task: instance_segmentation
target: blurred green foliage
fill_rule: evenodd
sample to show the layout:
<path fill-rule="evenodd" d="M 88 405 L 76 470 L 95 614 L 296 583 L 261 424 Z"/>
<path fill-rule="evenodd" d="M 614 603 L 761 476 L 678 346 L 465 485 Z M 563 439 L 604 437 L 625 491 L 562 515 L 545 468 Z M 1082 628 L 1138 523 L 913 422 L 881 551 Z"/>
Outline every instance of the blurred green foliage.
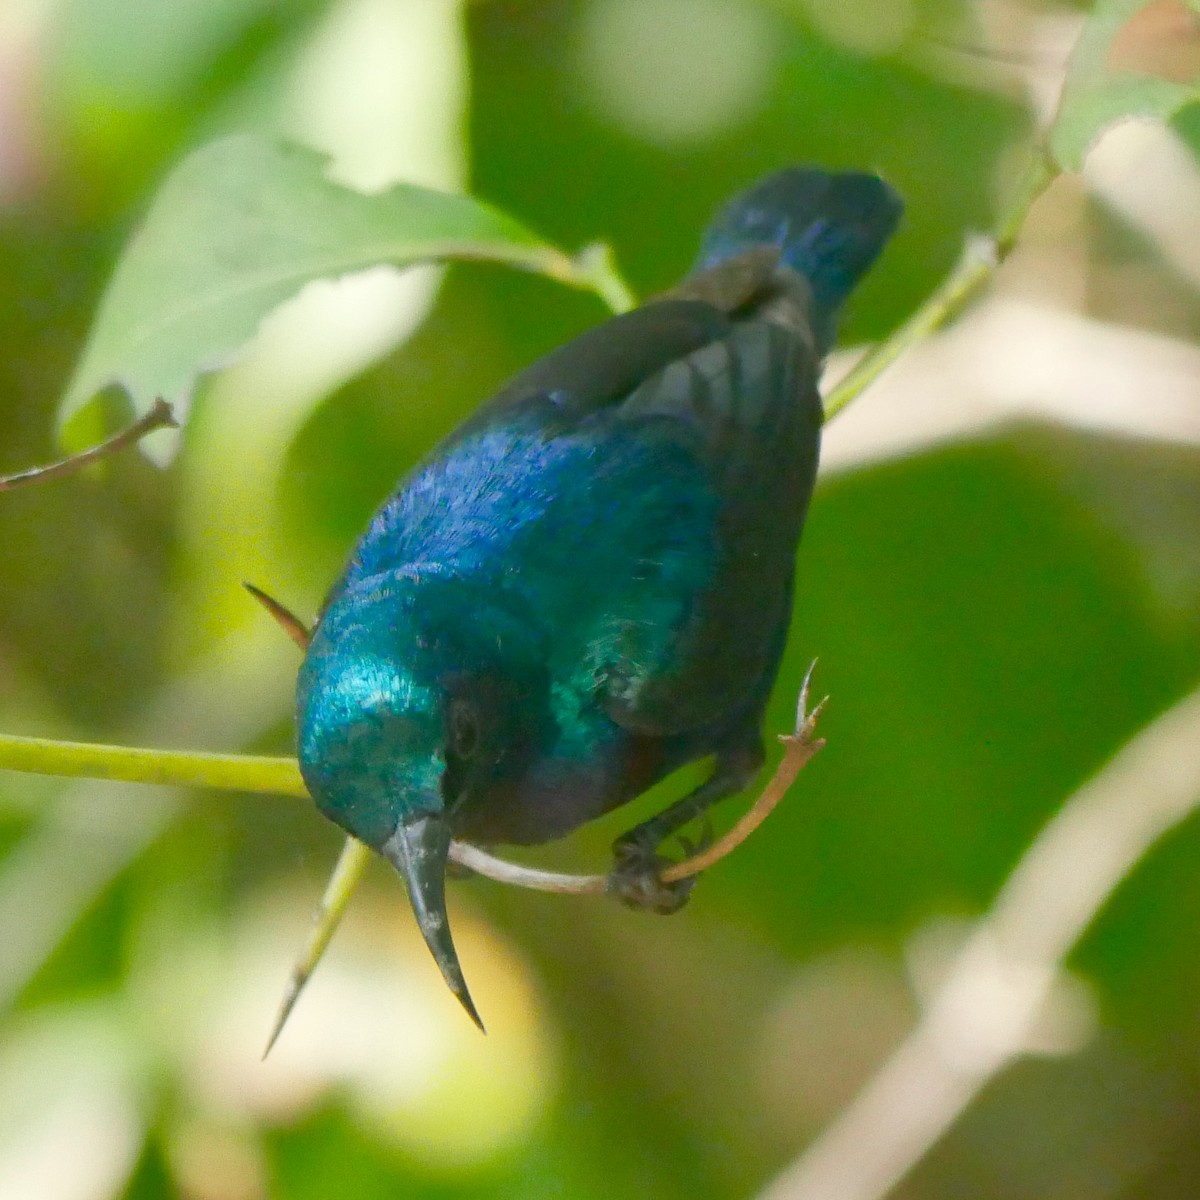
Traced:
<path fill-rule="evenodd" d="M 0 777 L 0 1196 L 236 1198 L 750 1196 L 822 1127 L 913 1019 L 918 934 L 983 909 L 1023 849 L 1068 793 L 1200 675 L 1200 452 L 1195 435 L 1150 440 L 1025 420 L 899 458 L 847 467 L 823 481 L 804 538 L 795 627 L 771 723 L 785 729 L 805 662 L 818 654 L 829 744 L 761 835 L 705 878 L 689 908 L 668 923 L 584 901 L 508 892 L 481 882 L 458 885 L 464 962 L 493 1033 L 482 1043 L 441 993 L 392 879 L 377 871 L 269 1064 L 256 1055 L 338 838 L 305 804 Z M 568 250 L 603 236 L 643 294 L 669 285 L 688 266 L 700 227 L 720 201 L 757 174 L 791 160 L 881 169 L 907 199 L 905 228 L 847 315 L 846 344 L 880 337 L 907 315 L 957 258 L 965 234 L 985 227 L 1032 129 L 1023 91 L 995 74 L 975 10 L 954 2 L 840 7 L 814 0 L 512 0 L 436 5 L 450 34 L 432 28 L 419 0 L 166 0 L 150 8 L 124 0 L 16 1 L 0 45 L 12 84 L 0 107 L 0 473 L 55 456 L 55 412 L 118 251 L 168 168 L 201 140 L 240 127 L 306 136 L 297 98 L 312 63 L 350 29 L 405 30 L 448 83 L 442 108 L 406 112 L 395 142 L 431 129 L 468 168 L 470 190 Z M 164 471 L 131 454 L 85 477 L 0 497 L 0 730 L 286 752 L 294 653 L 239 592 L 244 573 L 311 613 L 370 512 L 410 464 L 511 372 L 604 314 L 595 298 L 493 265 L 454 265 L 412 297 L 412 336 L 309 383 L 278 383 L 312 345 L 263 346 L 202 388 L 180 458 Z M 900 1190 L 905 1198 L 1189 1197 L 1200 1184 L 1199 829 L 1177 831 L 1127 881 L 1072 962 L 1093 1003 L 1071 1056 L 1029 1060 L 1003 1077 Z M 1195 275 L 1120 213 L 1065 179 L 1032 232 L 1023 287 L 1054 296 L 1062 271 L 1054 246 L 1072 246 L 1081 312 L 1192 343 L 1200 331 Z M 636 813 L 622 812 L 542 857 L 593 865 Z M 727 100 L 684 111 L 663 91 L 724 82 Z M 1000 26 L 1019 31 L 1069 15 L 1037 4 L 1003 10 Z M 339 88 L 352 94 L 382 33 L 343 56 Z M 51 1191 L 58 1147 L 70 1144 L 86 1185 Z M 1195 170 L 1197 108 L 1173 117 Z M 965 46 L 949 67 L 934 51 Z"/>

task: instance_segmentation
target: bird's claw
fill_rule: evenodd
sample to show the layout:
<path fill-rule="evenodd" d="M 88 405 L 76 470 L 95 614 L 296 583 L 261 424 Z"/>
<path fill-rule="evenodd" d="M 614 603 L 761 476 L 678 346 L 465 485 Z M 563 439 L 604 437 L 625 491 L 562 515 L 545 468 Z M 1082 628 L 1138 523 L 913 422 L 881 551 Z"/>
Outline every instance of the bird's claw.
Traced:
<path fill-rule="evenodd" d="M 818 661 L 814 658 L 806 673 L 798 697 L 795 727 L 792 733 L 779 735 L 779 741 L 785 744 L 798 743 L 820 750 L 825 744 L 825 739 L 814 736 L 818 721 L 829 701 L 829 697 L 825 695 L 810 711 L 809 706 L 811 680 Z"/>
<path fill-rule="evenodd" d="M 631 908 L 668 915 L 678 911 L 685 905 L 695 884 L 696 876 L 669 882 L 661 878 L 662 871 L 673 864 L 670 860 L 658 854 L 656 848 L 638 837 L 636 830 L 618 839 L 614 844 L 614 864 L 607 878 L 606 892 Z"/>

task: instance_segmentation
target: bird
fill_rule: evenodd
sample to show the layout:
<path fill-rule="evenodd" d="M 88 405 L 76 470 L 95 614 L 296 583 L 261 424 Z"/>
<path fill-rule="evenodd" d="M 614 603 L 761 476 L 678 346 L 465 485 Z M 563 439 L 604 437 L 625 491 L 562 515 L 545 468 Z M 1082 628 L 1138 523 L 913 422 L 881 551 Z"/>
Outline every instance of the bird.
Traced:
<path fill-rule="evenodd" d="M 794 166 L 773 173 L 726 202 L 703 235 L 696 264 L 677 286 L 580 334 L 521 372 L 424 457 L 375 513 L 321 608 L 297 679 L 297 758 L 319 811 L 390 862 L 404 881 L 421 933 L 449 988 L 481 1030 L 484 1026 L 464 978 L 447 917 L 445 885 L 450 840 L 527 845 L 555 840 L 638 796 L 684 764 L 712 757 L 711 775 L 694 790 L 616 840 L 608 889 L 631 906 L 671 913 L 685 903 L 693 881 L 662 882 L 663 844 L 716 803 L 746 787 L 763 764 L 762 722 L 790 625 L 797 548 L 816 478 L 823 413 L 817 382 L 845 299 L 896 230 L 904 206 L 895 190 L 876 174 Z"/>

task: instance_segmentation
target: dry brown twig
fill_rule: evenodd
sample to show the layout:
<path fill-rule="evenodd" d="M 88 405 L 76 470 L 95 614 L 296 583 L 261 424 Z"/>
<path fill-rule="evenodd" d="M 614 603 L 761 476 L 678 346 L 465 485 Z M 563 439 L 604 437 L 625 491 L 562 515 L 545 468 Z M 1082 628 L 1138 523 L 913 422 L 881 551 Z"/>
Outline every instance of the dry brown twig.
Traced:
<path fill-rule="evenodd" d="M 127 427 L 103 442 L 78 453 L 52 463 L 0 477 L 0 492 L 10 491 L 25 485 L 66 477 L 76 473 L 85 467 L 135 444 L 148 434 L 160 428 L 177 428 L 178 424 L 168 403 L 160 397 L 143 416 Z"/>

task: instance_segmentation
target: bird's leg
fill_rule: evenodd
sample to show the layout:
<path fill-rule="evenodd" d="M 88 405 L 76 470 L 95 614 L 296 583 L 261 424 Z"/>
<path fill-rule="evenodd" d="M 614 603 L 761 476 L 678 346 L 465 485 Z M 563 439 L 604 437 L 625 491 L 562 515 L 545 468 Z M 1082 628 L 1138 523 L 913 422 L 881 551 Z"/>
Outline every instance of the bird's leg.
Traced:
<path fill-rule="evenodd" d="M 708 780 L 655 816 L 631 829 L 613 843 L 614 865 L 608 877 L 607 891 L 629 906 L 666 914 L 676 912 L 686 903 L 696 876 L 666 884 L 660 877 L 662 870 L 672 862 L 658 853 L 663 842 L 719 802 L 739 792 L 752 780 L 765 759 L 761 744 L 757 739 L 751 744 L 741 744 L 736 749 L 719 754 L 713 773 Z"/>

